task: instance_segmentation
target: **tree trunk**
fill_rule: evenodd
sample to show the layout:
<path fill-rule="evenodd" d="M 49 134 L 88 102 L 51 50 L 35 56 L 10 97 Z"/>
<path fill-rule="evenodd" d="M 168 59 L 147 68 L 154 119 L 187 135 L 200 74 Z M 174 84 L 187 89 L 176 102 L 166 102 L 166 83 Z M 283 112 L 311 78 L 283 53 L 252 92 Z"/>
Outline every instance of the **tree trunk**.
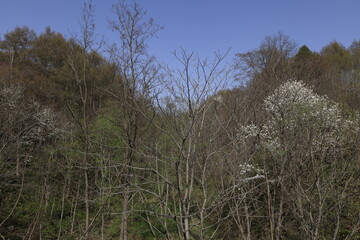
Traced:
<path fill-rule="evenodd" d="M 120 240 L 127 240 L 128 238 L 128 210 L 129 192 L 129 186 L 126 186 L 125 191 L 123 198 L 122 214 L 121 229 Z"/>

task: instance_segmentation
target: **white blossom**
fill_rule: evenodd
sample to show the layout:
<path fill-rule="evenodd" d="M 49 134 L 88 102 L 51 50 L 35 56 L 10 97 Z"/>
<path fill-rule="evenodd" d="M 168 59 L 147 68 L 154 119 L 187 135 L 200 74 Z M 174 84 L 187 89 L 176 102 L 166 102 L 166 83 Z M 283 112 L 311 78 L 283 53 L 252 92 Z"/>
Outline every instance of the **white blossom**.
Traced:
<path fill-rule="evenodd" d="M 25 98 L 24 93 L 24 87 L 17 85 L 12 85 L 7 87 L 3 87 L 0 91 L 0 109 L 2 112 L 6 112 L 6 117 L 2 119 L 3 128 L 14 128 L 14 130 L 8 130 L 11 132 L 13 131 L 19 131 L 20 143 L 25 147 L 32 147 L 36 144 L 40 144 L 54 137 L 58 136 L 61 132 L 61 130 L 57 114 L 49 108 L 42 105 L 33 99 Z M 12 134 L 18 134 L 14 132 Z"/>
<path fill-rule="evenodd" d="M 280 151 L 285 143 L 294 145 L 303 144 L 310 141 L 314 151 L 337 151 L 338 146 L 341 146 L 346 139 L 345 132 L 354 126 L 353 122 L 344 118 L 338 104 L 330 100 L 326 97 L 317 95 L 301 81 L 289 81 L 278 87 L 264 102 L 264 107 L 268 115 L 267 122 L 262 126 L 256 126 L 252 124 L 243 127 L 243 133 L 245 137 L 259 136 L 262 142 L 270 151 Z"/>
<path fill-rule="evenodd" d="M 255 180 L 265 178 L 264 174 L 264 170 L 253 165 L 248 163 L 244 163 L 239 165 L 240 169 L 240 178 L 238 181 L 238 186 L 243 183 L 246 183 Z"/>

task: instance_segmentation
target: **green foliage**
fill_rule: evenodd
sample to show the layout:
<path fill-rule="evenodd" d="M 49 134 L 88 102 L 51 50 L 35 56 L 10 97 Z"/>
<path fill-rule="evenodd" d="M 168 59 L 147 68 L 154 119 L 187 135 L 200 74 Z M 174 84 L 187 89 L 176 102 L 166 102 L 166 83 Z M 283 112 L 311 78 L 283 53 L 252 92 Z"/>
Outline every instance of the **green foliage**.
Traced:
<path fill-rule="evenodd" d="M 138 209 L 144 209 L 144 212 L 136 213 L 132 218 L 130 222 L 130 231 L 134 238 L 146 239 L 150 239 L 152 238 L 157 239 L 161 239 L 165 237 L 167 233 L 176 237 L 177 233 L 177 226 L 173 219 L 170 218 L 164 219 L 163 218 L 151 213 L 147 213 L 146 210 L 148 210 L 152 212 L 156 212 L 160 213 L 160 210 L 156 204 L 150 202 L 148 203 L 139 204 Z M 167 229 L 164 228 L 164 221 L 166 222 Z"/>
<path fill-rule="evenodd" d="M 121 217 L 122 216 L 118 215 L 111 220 L 109 225 L 106 229 L 107 235 L 111 238 L 118 238 L 119 236 L 119 227 L 121 224 Z"/>
<path fill-rule="evenodd" d="M 298 61 L 302 61 L 307 59 L 313 55 L 313 53 L 306 45 L 302 45 L 304 46 L 300 47 L 296 55 L 295 54 L 295 59 Z"/>

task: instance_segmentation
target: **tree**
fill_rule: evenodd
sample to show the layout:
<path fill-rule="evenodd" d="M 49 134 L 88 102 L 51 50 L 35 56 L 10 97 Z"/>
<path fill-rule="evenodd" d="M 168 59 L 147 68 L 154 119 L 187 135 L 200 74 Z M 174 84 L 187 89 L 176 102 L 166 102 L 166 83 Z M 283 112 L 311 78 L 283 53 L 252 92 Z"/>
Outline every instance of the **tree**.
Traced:
<path fill-rule="evenodd" d="M 76 168 L 83 177 L 83 181 L 79 180 L 78 184 L 83 186 L 83 197 L 79 198 L 84 201 L 85 209 L 85 222 L 80 239 L 88 239 L 91 228 L 99 212 L 99 210 L 91 217 L 92 202 L 94 202 L 99 191 L 94 183 L 94 178 L 97 168 L 92 152 L 93 148 L 91 128 L 96 111 L 99 109 L 99 99 L 96 87 L 100 87 L 98 83 L 101 79 L 101 67 L 103 62 L 97 51 L 102 47 L 102 42 L 98 42 L 95 30 L 95 24 L 93 18 L 94 10 L 91 0 L 84 3 L 82 18 L 80 23 L 81 29 L 81 33 L 69 41 L 69 53 L 66 57 L 64 66 L 59 69 L 59 74 L 56 78 L 61 78 L 64 96 L 62 96 L 68 112 L 72 119 L 74 128 L 73 133 L 76 144 L 72 145 L 76 149 L 68 149 L 74 152 L 77 158 Z M 78 200 L 76 198 L 76 205 Z"/>
<path fill-rule="evenodd" d="M 2 85 L 0 91 L 0 124 L 1 128 L 0 141 L 0 169 L 2 173 L 0 179 L 1 180 L 0 189 L 1 194 L 0 201 L 3 210 L 0 214 L 0 232 L 7 237 L 11 238 L 16 236 L 16 234 L 23 237 L 27 235 L 26 229 L 32 225 L 33 230 L 41 224 L 39 216 L 42 212 L 38 210 L 43 206 L 41 201 L 33 203 L 36 208 L 30 210 L 25 218 L 30 220 L 20 220 L 24 213 L 20 211 L 30 205 L 29 201 L 27 201 L 27 197 L 38 200 L 44 197 L 39 189 L 43 189 L 38 184 L 42 176 L 38 169 L 34 170 L 42 159 L 40 156 L 46 156 L 45 147 L 59 139 L 63 134 L 66 124 L 55 111 L 49 107 L 42 105 L 34 99 L 28 98 L 25 94 L 25 86 L 12 84 L 6 86 Z M 10 229 L 14 227 L 12 222 L 18 222 L 13 232 Z"/>
<path fill-rule="evenodd" d="M 360 90 L 359 82 L 360 76 L 360 41 L 354 41 L 351 45 L 348 50 L 351 55 L 351 68 L 345 71 L 343 71 L 340 75 L 340 80 L 343 85 L 343 87 L 345 90 L 346 103 L 353 109 L 358 109 L 359 104 Z"/>
<path fill-rule="evenodd" d="M 296 60 L 299 60 L 308 58 L 313 55 L 313 52 L 305 45 L 304 45 L 300 47 L 296 55 L 295 56 Z"/>
<path fill-rule="evenodd" d="M 158 99 L 158 107 L 161 121 L 156 125 L 168 139 L 166 145 L 172 146 L 170 151 L 158 153 L 167 168 L 167 172 L 172 173 L 175 177 L 162 178 L 163 184 L 169 184 L 175 205 L 170 211 L 174 218 L 178 227 L 178 235 L 187 240 L 192 236 L 197 239 L 205 239 L 215 235 L 223 219 L 221 215 L 213 214 L 221 209 L 225 200 L 220 197 L 227 191 L 223 188 L 212 189 L 215 167 L 226 163 L 218 159 L 227 144 L 220 141 L 222 132 L 226 126 L 226 120 L 222 121 L 216 113 L 216 106 L 222 104 L 220 91 L 225 87 L 227 82 L 232 75 L 233 68 L 222 64 L 226 55 L 216 54 L 213 61 L 201 60 L 183 49 L 179 53 L 173 52 L 175 56 L 181 64 L 181 68 L 174 71 L 167 69 L 168 76 L 161 83 L 164 99 Z M 208 222 L 212 222 L 213 229 L 208 227 Z M 216 173 L 219 177 L 222 173 Z"/>
<path fill-rule="evenodd" d="M 332 236 L 335 240 L 339 233 L 345 203 L 344 194 L 354 191 L 349 185 L 355 183 L 357 169 L 349 171 L 349 167 L 355 159 L 350 158 L 348 149 L 354 142 L 348 138 L 355 132 L 355 122 L 343 116 L 340 106 L 325 97 L 319 96 L 301 82 L 289 81 L 280 86 L 269 96 L 264 101 L 266 111 L 268 115 L 267 121 L 261 127 L 249 126 L 244 130 L 249 134 L 260 139 L 258 143 L 266 150 L 263 165 L 264 173 L 269 191 L 268 196 L 269 202 L 269 221 L 270 229 L 274 239 L 280 239 L 285 229 L 285 220 L 295 219 L 309 239 L 318 239 L 324 236 L 328 238 Z M 328 229 L 334 229 L 331 234 Z"/>
<path fill-rule="evenodd" d="M 32 56 L 34 57 L 34 61 L 40 66 L 40 70 L 48 77 L 55 73 L 58 69 L 62 68 L 65 64 L 65 60 L 69 53 L 70 48 L 68 43 L 61 33 L 57 33 L 51 30 L 50 26 L 46 27 L 44 34 L 42 33 L 34 39 L 32 50 Z"/>
<path fill-rule="evenodd" d="M 335 74 L 345 70 L 349 69 L 350 66 L 351 68 L 351 59 L 349 51 L 342 45 L 335 41 L 333 41 L 323 48 L 320 52 L 326 64 L 328 64 L 330 69 L 331 67 Z"/>
<path fill-rule="evenodd" d="M 256 81 L 268 81 L 264 84 L 270 85 L 270 82 L 274 82 L 285 81 L 284 78 L 288 77 L 288 74 L 290 58 L 294 56 L 296 44 L 286 35 L 280 32 L 273 36 L 266 36 L 264 40 L 261 43 L 258 49 L 246 53 L 242 53 L 236 54 L 237 60 L 237 65 L 239 70 L 246 74 L 245 76 L 239 74 L 239 77 L 248 77 L 243 80 L 250 80 L 249 84 Z"/>
<path fill-rule="evenodd" d="M 13 31 L 5 34 L 5 38 L 0 45 L 0 50 L 5 51 L 9 60 L 9 64 L 11 68 L 16 64 L 16 66 L 23 64 L 28 60 L 29 54 L 29 50 L 36 36 L 35 32 L 27 27 L 26 26 L 22 27 L 18 27 Z"/>
<path fill-rule="evenodd" d="M 321 71 L 322 73 L 314 85 L 316 91 L 321 94 L 329 96 L 333 100 L 339 102 L 346 102 L 348 95 L 342 81 L 347 74 L 351 69 L 352 65 L 350 52 L 344 46 L 337 42 L 333 41 L 326 46 L 320 51 L 321 63 Z"/>
<path fill-rule="evenodd" d="M 350 53 L 351 53 L 353 65 L 353 68 L 358 69 L 360 68 L 360 40 L 356 40 L 358 41 L 353 41 L 350 47 L 349 48 Z"/>
<path fill-rule="evenodd" d="M 292 59 L 295 55 L 296 45 L 288 36 L 280 32 L 272 36 L 266 36 L 257 49 L 249 52 L 236 54 L 236 65 L 238 70 L 238 74 L 237 76 L 238 80 L 244 81 L 244 85 L 247 86 L 247 90 L 246 105 L 254 108 L 249 112 L 252 112 L 252 121 L 259 121 L 262 119 L 261 106 L 263 99 L 274 90 L 273 89 L 293 76 L 291 65 Z"/>
<path fill-rule="evenodd" d="M 133 176 L 133 169 L 139 142 L 139 134 L 141 134 L 142 111 L 149 106 L 149 100 L 151 97 L 154 82 L 157 76 L 158 68 L 154 65 L 155 58 L 147 54 L 147 42 L 152 37 L 162 28 L 155 23 L 153 19 L 146 19 L 146 12 L 136 3 L 131 6 L 126 5 L 124 1 L 120 1 L 115 5 L 113 5 L 113 11 L 115 15 L 115 19 L 109 21 L 110 28 L 114 31 L 119 34 L 119 41 L 118 45 L 114 45 L 111 50 L 111 54 L 116 64 L 118 74 L 121 78 L 121 82 L 118 81 L 116 91 L 109 89 L 106 90 L 116 99 L 120 112 L 116 119 L 117 124 L 121 127 L 122 131 L 123 140 L 126 146 L 126 151 L 123 164 L 121 185 L 123 186 L 122 218 L 120 230 L 120 239 L 124 240 L 128 239 L 129 200 L 131 197 L 131 187 L 134 180 Z"/>
<path fill-rule="evenodd" d="M 316 84 L 316 83 L 321 76 L 321 75 L 323 71 L 323 63 L 322 63 L 320 55 L 316 53 L 311 51 L 306 45 L 302 45 L 304 46 L 300 47 L 296 55 L 295 55 L 292 69 L 293 73 L 293 77 L 296 79 L 301 79 L 303 82 L 311 84 Z"/>

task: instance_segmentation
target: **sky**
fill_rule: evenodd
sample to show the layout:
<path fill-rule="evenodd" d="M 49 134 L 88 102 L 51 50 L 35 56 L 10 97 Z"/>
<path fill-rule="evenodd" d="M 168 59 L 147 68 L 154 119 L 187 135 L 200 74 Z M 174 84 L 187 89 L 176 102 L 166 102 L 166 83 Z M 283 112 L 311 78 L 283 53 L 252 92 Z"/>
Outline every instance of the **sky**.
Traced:
<path fill-rule="evenodd" d="M 155 22 L 164 27 L 149 43 L 149 52 L 157 57 L 158 61 L 164 63 L 171 63 L 176 61 L 170 52 L 183 48 L 191 52 L 197 53 L 201 58 L 212 57 L 216 51 L 225 52 L 231 47 L 230 55 L 253 50 L 257 48 L 265 36 L 275 34 L 280 31 L 287 35 L 300 46 L 306 44 L 312 51 L 320 51 L 322 47 L 335 40 L 347 47 L 355 40 L 360 40 L 360 0 L 355 0 L 136 0 L 147 12 L 147 16 L 154 18 Z M 4 34 L 13 30 L 18 26 L 27 26 L 39 33 L 43 32 L 46 26 L 69 37 L 79 32 L 83 4 L 83 0 L 0 0 L 0 35 L 2 40 Z M 96 32 L 110 43 L 117 42 L 117 36 L 108 28 L 108 20 L 115 18 L 110 8 L 117 0 L 92 0 L 95 7 Z M 130 5 L 133 0 L 127 0 Z"/>

